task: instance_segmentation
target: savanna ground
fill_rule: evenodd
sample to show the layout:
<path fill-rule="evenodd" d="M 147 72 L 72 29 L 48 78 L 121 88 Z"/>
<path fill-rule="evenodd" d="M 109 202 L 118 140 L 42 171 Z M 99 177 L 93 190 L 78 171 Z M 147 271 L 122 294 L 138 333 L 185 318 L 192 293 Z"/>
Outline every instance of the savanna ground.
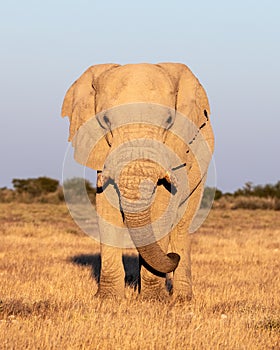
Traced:
<path fill-rule="evenodd" d="M 193 236 L 193 249 L 192 253 L 194 298 L 191 303 L 168 303 L 138 300 L 132 286 L 127 286 L 127 298 L 121 301 L 103 300 L 93 297 L 97 289 L 97 281 L 100 265 L 98 243 L 83 234 L 73 222 L 64 205 L 0 203 L 0 349 L 7 349 L 276 349 L 280 349 L 280 212 L 274 211 L 224 210 L 218 209 L 212 210 L 204 225 Z M 136 277 L 134 252 L 129 251 L 125 258 L 128 282 L 132 285 Z"/>

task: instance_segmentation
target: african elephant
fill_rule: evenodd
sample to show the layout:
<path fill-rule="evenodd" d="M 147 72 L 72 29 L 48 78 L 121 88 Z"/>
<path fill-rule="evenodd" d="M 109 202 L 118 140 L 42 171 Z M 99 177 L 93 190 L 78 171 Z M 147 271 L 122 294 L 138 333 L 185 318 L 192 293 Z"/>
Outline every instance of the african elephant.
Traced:
<path fill-rule="evenodd" d="M 138 251 L 141 264 L 140 292 L 143 297 L 152 298 L 164 298 L 172 293 L 172 298 L 191 299 L 192 294 L 189 228 L 200 204 L 207 170 L 214 148 L 214 138 L 209 118 L 210 111 L 207 96 L 202 86 L 187 66 L 177 63 L 119 65 L 115 64 L 101 64 L 90 67 L 72 85 L 67 92 L 62 107 L 62 116 L 68 116 L 70 120 L 70 138 L 75 150 L 75 159 L 82 164 L 97 170 L 97 183 L 96 210 L 98 214 L 101 245 L 101 275 L 97 294 L 101 296 L 124 296 L 124 271 L 122 263 L 122 247 L 126 246 L 123 231 L 127 232 L 129 237 Z M 171 291 L 167 291 L 165 286 L 167 274 L 173 278 Z"/>

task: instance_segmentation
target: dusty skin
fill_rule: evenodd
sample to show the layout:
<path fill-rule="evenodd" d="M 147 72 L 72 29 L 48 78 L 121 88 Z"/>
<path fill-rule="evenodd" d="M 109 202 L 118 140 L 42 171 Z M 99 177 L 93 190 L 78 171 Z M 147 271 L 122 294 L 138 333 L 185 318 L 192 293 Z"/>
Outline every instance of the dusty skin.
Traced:
<path fill-rule="evenodd" d="M 137 260 L 135 250 L 126 250 L 124 257 L 127 285 L 125 291 L 127 298 L 120 301 L 107 299 L 103 301 L 93 296 L 98 288 L 97 280 L 100 269 L 100 249 L 98 243 L 84 234 L 75 224 L 64 205 L 30 204 L 0 204 L 0 349 L 102 349 L 106 350 L 129 349 L 186 349 L 203 350 L 213 349 L 280 350 L 280 296 L 279 292 L 280 278 L 279 274 L 280 248 L 280 217 L 277 211 L 212 210 L 204 225 L 192 237 L 193 265 L 193 300 L 189 303 L 175 303 L 138 300 L 134 285 L 137 275 Z"/>
<path fill-rule="evenodd" d="M 210 110 L 206 93 L 198 80 L 185 65 L 176 63 L 155 64 L 129 64 L 122 66 L 114 64 L 107 64 L 92 66 L 72 85 L 66 94 L 62 109 L 62 116 L 68 116 L 70 121 L 70 133 L 69 138 L 75 149 L 75 159 L 83 165 L 98 170 L 96 207 L 100 234 L 102 267 L 98 292 L 98 296 L 124 297 L 124 273 L 121 247 L 126 247 L 128 237 L 141 255 L 141 294 L 143 298 L 164 299 L 171 294 L 173 299 L 188 300 L 192 297 L 189 230 L 192 221 L 199 207 L 208 166 L 212 156 L 214 140 L 209 117 Z M 168 294 L 165 287 L 167 273 L 171 286 Z"/>

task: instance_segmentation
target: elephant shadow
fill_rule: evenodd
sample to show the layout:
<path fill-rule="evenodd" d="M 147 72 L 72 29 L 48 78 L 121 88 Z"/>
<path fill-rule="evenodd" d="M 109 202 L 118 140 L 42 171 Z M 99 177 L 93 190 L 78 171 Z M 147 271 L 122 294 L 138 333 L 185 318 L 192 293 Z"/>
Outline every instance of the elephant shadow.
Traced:
<path fill-rule="evenodd" d="M 125 284 L 136 289 L 139 285 L 139 260 L 138 256 L 134 255 L 128 255 L 124 254 L 122 258 L 125 272 Z M 70 257 L 70 261 L 74 264 L 82 266 L 90 266 L 92 276 L 98 284 L 100 279 L 101 263 L 101 256 L 99 252 L 95 254 L 83 254 L 77 255 Z"/>

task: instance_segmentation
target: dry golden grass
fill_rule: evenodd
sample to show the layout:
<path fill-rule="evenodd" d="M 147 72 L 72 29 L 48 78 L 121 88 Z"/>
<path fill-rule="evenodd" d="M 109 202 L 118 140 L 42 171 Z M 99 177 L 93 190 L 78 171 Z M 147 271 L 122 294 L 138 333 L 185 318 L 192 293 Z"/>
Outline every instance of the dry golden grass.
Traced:
<path fill-rule="evenodd" d="M 204 225 L 193 237 L 193 281 L 195 298 L 191 303 L 177 304 L 137 300 L 134 289 L 127 287 L 127 299 L 120 301 L 98 299 L 93 297 L 97 289 L 96 277 L 98 273 L 98 243 L 82 234 L 72 221 L 64 205 L 28 204 L 0 204 L 0 349 L 7 349 L 275 349 L 280 349 L 280 260 L 280 213 L 275 211 L 213 210 Z"/>

